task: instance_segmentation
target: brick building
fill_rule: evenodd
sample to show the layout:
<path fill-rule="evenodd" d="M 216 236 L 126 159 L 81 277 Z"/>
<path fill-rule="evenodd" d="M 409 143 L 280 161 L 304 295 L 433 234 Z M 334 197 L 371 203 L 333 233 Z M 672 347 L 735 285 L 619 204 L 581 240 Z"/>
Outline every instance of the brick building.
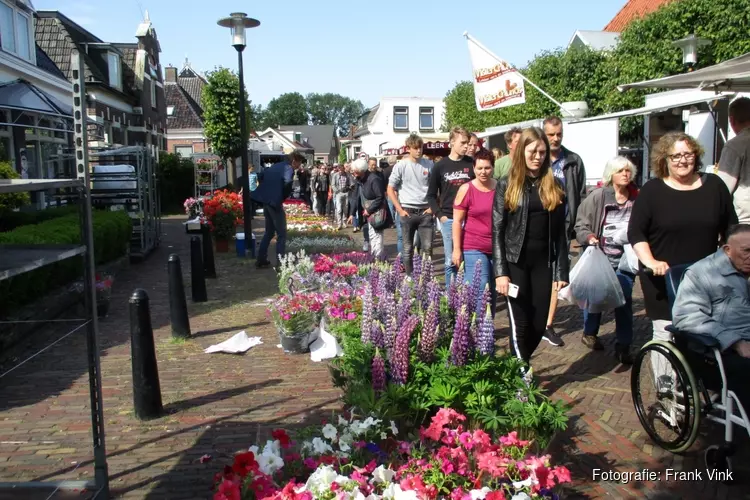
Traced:
<path fill-rule="evenodd" d="M 155 155 L 166 147 L 165 137 L 167 122 L 164 89 L 159 60 L 160 44 L 147 12 L 144 19 L 138 26 L 135 33 L 136 43 L 115 43 L 105 42 L 58 11 L 37 11 L 36 42 L 68 79 L 73 76 L 70 61 L 72 49 L 76 48 L 83 54 L 87 92 L 87 114 L 89 122 L 89 144 L 93 147 L 106 147 L 128 145 L 149 145 Z"/>
<path fill-rule="evenodd" d="M 201 105 L 201 94 L 203 88 L 207 83 L 204 77 L 192 69 L 187 58 L 184 66 L 180 71 L 175 67 L 169 66 L 165 68 L 165 91 L 167 111 L 167 119 L 166 150 L 171 153 L 178 153 L 187 158 L 193 153 L 202 153 L 211 151 L 204 133 L 203 112 Z"/>

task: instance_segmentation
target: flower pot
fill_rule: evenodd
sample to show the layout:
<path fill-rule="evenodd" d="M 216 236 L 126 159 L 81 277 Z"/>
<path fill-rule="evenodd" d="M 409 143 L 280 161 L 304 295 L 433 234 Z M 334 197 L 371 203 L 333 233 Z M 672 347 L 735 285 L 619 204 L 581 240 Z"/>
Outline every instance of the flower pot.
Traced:
<path fill-rule="evenodd" d="M 219 253 L 227 253 L 229 250 L 229 240 L 225 239 L 217 239 L 219 238 L 215 239 L 215 244 L 216 252 Z"/>
<path fill-rule="evenodd" d="M 318 334 L 317 330 L 313 330 L 313 331 L 295 334 L 285 334 L 279 331 L 280 343 L 284 352 L 289 353 L 298 354 L 309 353 L 309 347 L 317 338 Z"/>

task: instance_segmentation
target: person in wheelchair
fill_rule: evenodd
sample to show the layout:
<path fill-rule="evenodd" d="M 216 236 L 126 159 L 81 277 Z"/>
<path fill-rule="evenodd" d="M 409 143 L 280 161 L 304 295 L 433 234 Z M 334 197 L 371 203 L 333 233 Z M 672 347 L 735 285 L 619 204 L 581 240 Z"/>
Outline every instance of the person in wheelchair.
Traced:
<path fill-rule="evenodd" d="M 710 336 L 715 339 L 721 352 L 729 388 L 734 391 L 744 408 L 750 409 L 750 385 L 745 382 L 750 369 L 750 287 L 748 281 L 750 277 L 750 224 L 737 224 L 728 229 L 726 243 L 714 253 L 690 266 L 685 272 L 677 290 L 672 312 L 673 326 L 676 330 L 690 334 Z"/>

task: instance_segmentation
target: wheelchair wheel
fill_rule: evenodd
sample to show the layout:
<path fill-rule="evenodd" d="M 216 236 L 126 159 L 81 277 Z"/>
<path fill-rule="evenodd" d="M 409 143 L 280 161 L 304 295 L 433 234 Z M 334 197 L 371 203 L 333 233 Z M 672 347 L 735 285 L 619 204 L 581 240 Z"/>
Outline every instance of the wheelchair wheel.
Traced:
<path fill-rule="evenodd" d="M 704 454 L 704 460 L 707 471 L 717 471 L 721 473 L 727 472 L 727 474 L 719 476 L 725 484 L 732 482 L 732 471 L 733 471 L 731 458 L 723 448 L 722 446 L 712 445 L 707 448 Z"/>
<path fill-rule="evenodd" d="M 664 449 L 673 453 L 685 452 L 696 440 L 700 420 L 700 398 L 697 384 L 692 371 L 683 356 L 675 346 L 667 342 L 653 341 L 645 345 L 636 356 L 631 374 L 631 389 L 634 406 L 640 422 L 653 441 Z"/>

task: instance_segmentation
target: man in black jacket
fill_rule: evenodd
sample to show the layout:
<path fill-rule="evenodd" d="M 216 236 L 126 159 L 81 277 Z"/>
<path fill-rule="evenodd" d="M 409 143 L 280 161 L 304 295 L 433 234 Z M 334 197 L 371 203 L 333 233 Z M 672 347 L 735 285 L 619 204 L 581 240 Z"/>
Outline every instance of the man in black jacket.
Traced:
<path fill-rule="evenodd" d="M 568 248 L 571 241 L 575 239 L 575 226 L 578 210 L 582 200 L 586 195 L 586 176 L 584 164 L 580 156 L 562 146 L 563 134 L 563 122 L 558 116 L 550 116 L 543 121 L 543 128 L 550 145 L 550 155 L 551 167 L 556 178 L 560 180 L 564 188 L 566 196 L 566 234 L 568 241 Z M 552 295 L 546 329 L 543 339 L 556 346 L 563 346 L 564 342 L 552 327 L 557 308 L 557 291 L 552 290 Z"/>

